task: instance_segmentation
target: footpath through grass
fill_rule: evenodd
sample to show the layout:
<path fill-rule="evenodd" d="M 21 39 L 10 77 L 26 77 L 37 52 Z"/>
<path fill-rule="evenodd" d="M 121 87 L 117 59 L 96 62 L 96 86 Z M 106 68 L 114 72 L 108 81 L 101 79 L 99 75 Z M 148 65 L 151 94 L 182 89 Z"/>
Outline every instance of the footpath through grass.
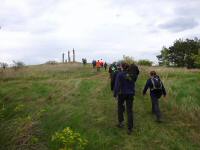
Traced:
<path fill-rule="evenodd" d="M 176 69 L 166 68 L 150 68 L 140 67 L 141 73 L 136 84 L 136 94 L 134 102 L 134 122 L 135 128 L 132 135 L 126 135 L 126 128 L 122 129 L 116 128 L 117 120 L 116 100 L 112 96 L 110 89 L 109 77 L 108 73 L 103 70 L 99 73 L 90 66 L 83 66 L 79 64 L 59 64 L 57 65 L 44 65 L 28 67 L 17 71 L 11 70 L 4 72 L 0 72 L 0 149 L 4 150 L 17 149 L 32 149 L 43 150 L 47 149 L 58 150 L 60 147 L 51 141 L 52 136 L 56 131 L 60 131 L 66 127 L 71 127 L 75 132 L 79 132 L 83 138 L 88 140 L 87 150 L 140 150 L 144 149 L 153 150 L 161 149 L 165 150 L 169 149 L 180 150 L 188 149 L 200 150 L 200 107 L 200 72 L 195 70 Z M 161 99 L 161 108 L 164 122 L 160 124 L 156 123 L 154 117 L 151 113 L 151 105 L 149 96 L 144 97 L 140 94 L 148 76 L 148 72 L 152 69 L 156 70 L 160 75 L 166 87 L 168 94 L 167 99 Z"/>

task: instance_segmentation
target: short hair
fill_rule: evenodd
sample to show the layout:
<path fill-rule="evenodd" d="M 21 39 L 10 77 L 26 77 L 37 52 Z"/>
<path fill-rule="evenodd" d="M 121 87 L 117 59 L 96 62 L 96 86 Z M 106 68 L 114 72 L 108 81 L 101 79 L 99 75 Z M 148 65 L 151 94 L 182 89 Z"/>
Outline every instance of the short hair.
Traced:
<path fill-rule="evenodd" d="M 150 71 L 150 75 L 152 76 L 156 76 L 156 72 L 154 71 Z"/>
<path fill-rule="evenodd" d="M 129 69 L 129 65 L 126 63 L 122 63 L 122 66 L 123 70 L 128 70 Z"/>

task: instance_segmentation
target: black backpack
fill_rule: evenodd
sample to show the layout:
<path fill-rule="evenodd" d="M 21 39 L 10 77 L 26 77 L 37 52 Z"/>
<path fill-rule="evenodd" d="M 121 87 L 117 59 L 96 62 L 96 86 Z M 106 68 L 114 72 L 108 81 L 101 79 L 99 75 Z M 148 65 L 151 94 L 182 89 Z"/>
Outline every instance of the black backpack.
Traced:
<path fill-rule="evenodd" d="M 125 76 L 125 80 L 129 81 L 130 82 L 135 82 L 135 78 L 134 74 L 130 73 L 131 72 L 126 72 Z"/>
<path fill-rule="evenodd" d="M 134 81 L 135 83 L 137 79 L 139 74 L 139 70 L 137 66 L 135 64 L 131 64 L 129 68 L 129 71 L 128 71 L 131 77 Z"/>
<path fill-rule="evenodd" d="M 151 90 L 162 90 L 162 83 L 159 77 L 152 77 L 151 80 L 153 87 Z"/>

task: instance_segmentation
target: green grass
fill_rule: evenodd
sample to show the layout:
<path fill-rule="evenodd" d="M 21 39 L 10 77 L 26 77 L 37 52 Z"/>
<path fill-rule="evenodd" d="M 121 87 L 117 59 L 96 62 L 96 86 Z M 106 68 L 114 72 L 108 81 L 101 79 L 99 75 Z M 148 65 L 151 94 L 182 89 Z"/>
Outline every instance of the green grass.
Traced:
<path fill-rule="evenodd" d="M 42 150 L 49 149 L 55 150 L 59 149 L 59 145 L 57 145 L 50 140 L 56 131 L 60 131 L 66 127 L 71 127 L 75 132 L 79 132 L 82 136 L 88 140 L 87 150 L 140 150 L 144 149 L 155 150 L 180 150 L 200 149 L 200 80 L 200 70 L 193 70 L 166 68 L 154 67 L 155 68 L 140 67 L 141 72 L 136 85 L 136 95 L 134 101 L 134 121 L 135 129 L 131 136 L 127 135 L 126 128 L 120 130 L 114 126 L 117 124 L 116 102 L 111 93 L 108 73 L 102 70 L 99 74 L 90 66 L 83 66 L 79 64 L 60 64 L 56 65 L 48 65 L 30 66 L 17 71 L 11 69 L 0 73 L 0 149 L 4 150 L 17 149 L 33 149 Z M 148 95 L 144 97 L 141 95 L 143 87 L 148 77 L 148 72 L 153 69 L 156 70 L 161 77 L 166 87 L 168 94 L 167 99 L 161 99 L 160 102 L 164 122 L 160 124 L 156 123 L 154 117 L 151 113 L 151 106 L 150 99 Z"/>

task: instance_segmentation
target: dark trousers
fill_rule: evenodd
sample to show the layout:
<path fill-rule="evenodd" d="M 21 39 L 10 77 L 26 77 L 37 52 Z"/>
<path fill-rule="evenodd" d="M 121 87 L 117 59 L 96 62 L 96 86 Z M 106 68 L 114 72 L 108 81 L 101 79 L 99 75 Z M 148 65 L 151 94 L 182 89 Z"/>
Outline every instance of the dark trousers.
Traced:
<path fill-rule="evenodd" d="M 158 120 L 159 118 L 160 120 L 161 114 L 159 106 L 159 98 L 158 98 L 151 96 L 152 108 L 152 114 L 153 112 L 156 116 Z"/>
<path fill-rule="evenodd" d="M 110 87 L 111 85 L 111 91 L 115 90 L 114 89 L 114 86 L 115 82 L 111 77 Z"/>
<path fill-rule="evenodd" d="M 124 121 L 124 117 L 123 112 L 124 114 L 125 108 L 124 104 L 126 101 L 126 107 L 128 122 L 128 129 L 132 129 L 133 127 L 133 109 L 132 111 L 133 105 L 133 99 L 134 99 L 133 95 L 129 94 L 121 94 L 123 95 L 119 95 L 118 98 L 118 119 L 119 123 L 120 123 Z"/>

